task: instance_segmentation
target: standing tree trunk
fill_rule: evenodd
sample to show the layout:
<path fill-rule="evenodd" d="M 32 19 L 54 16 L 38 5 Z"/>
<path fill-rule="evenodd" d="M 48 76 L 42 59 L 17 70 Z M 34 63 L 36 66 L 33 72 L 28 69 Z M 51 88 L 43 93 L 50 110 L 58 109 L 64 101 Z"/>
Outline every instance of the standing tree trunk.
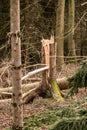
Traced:
<path fill-rule="evenodd" d="M 12 99 L 13 111 L 13 121 L 12 130 L 22 130 L 23 126 L 23 113 L 22 98 L 21 80 L 21 47 L 20 43 L 21 45 L 20 36 L 20 0 L 10 0 L 10 12 L 11 22 L 10 20 L 11 24 L 11 38 L 12 54 L 12 77 L 13 93 Z"/>
<path fill-rule="evenodd" d="M 75 48 L 74 35 L 74 27 L 75 13 L 75 1 L 73 0 L 68 0 L 68 7 L 69 5 L 68 10 L 68 27 L 69 35 L 67 40 L 68 42 L 68 55 L 70 56 L 74 56 L 74 59 L 76 55 Z"/>
<path fill-rule="evenodd" d="M 56 56 L 55 43 L 51 43 L 53 44 L 50 44 L 50 70 L 49 83 L 51 87 L 51 92 L 54 99 L 63 101 L 63 99 L 61 94 L 60 89 L 57 83 L 56 78 Z"/>
<path fill-rule="evenodd" d="M 57 49 L 57 69 L 60 70 L 61 70 L 62 66 L 63 64 L 64 66 L 64 56 L 63 58 L 64 54 L 64 36 L 63 38 L 64 32 L 64 14 L 65 4 L 65 0 L 58 0 L 58 5 L 56 13 L 56 35 Z"/>
<path fill-rule="evenodd" d="M 25 6 L 24 12 L 24 16 L 25 30 L 25 66 L 30 65 L 28 64 L 29 62 L 29 6 L 28 8 L 29 4 L 29 0 L 25 0 L 24 2 Z"/>

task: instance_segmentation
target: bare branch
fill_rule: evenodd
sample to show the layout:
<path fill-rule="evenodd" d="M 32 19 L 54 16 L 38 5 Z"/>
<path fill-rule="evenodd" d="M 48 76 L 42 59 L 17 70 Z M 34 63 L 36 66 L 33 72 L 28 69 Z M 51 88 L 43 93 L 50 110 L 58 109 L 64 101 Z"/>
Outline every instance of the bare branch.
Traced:
<path fill-rule="evenodd" d="M 83 6 L 87 4 L 87 2 L 85 2 L 80 5 Z"/>

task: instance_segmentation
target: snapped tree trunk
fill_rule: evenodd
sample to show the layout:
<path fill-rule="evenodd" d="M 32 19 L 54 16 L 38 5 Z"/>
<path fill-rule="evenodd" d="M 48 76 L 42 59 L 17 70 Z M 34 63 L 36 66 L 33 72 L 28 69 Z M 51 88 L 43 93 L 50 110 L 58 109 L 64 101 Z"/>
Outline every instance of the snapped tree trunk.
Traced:
<path fill-rule="evenodd" d="M 60 89 L 57 83 L 56 78 L 56 56 L 55 43 L 51 43 L 53 44 L 50 44 L 50 75 L 49 82 L 51 90 L 52 95 L 54 99 L 59 100 L 63 100 L 62 96 L 61 95 Z"/>
<path fill-rule="evenodd" d="M 22 98 L 21 80 L 21 48 L 20 33 L 20 0 L 10 0 L 10 15 L 11 19 L 10 20 L 11 24 L 10 28 L 11 26 L 10 30 L 11 32 L 10 36 L 11 34 L 11 39 L 12 55 L 12 78 L 13 94 L 12 98 L 13 114 L 13 121 L 12 130 L 22 130 L 23 126 L 23 113 Z"/>
<path fill-rule="evenodd" d="M 68 54 L 69 56 L 73 56 L 75 60 L 76 53 L 75 51 L 75 47 L 74 34 L 74 27 L 75 13 L 75 0 L 68 0 L 68 32 L 69 32 L 67 40 L 68 42 Z"/>
<path fill-rule="evenodd" d="M 56 12 L 56 35 L 57 49 L 57 69 L 60 70 L 61 70 L 61 69 L 64 64 L 64 56 L 63 58 L 64 54 L 64 36 L 63 38 L 64 34 L 64 14 L 65 4 L 65 0 L 58 0 L 58 6 Z"/>

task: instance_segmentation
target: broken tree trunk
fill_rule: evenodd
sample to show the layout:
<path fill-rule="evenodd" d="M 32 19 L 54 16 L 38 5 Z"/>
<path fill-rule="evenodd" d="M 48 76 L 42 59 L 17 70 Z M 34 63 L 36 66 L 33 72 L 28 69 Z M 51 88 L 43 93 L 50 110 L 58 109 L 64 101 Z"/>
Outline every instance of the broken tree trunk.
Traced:
<path fill-rule="evenodd" d="M 42 81 L 43 89 L 42 87 L 43 90 L 46 89 L 47 84 L 49 75 L 49 42 L 51 40 L 42 39 L 41 43 L 42 41 L 42 64 L 46 64 L 44 65 L 48 66 L 48 69 L 47 70 L 42 72 Z"/>
<path fill-rule="evenodd" d="M 60 89 L 57 83 L 56 78 L 56 52 L 55 43 L 51 43 L 53 44 L 50 44 L 50 74 L 49 81 L 51 88 L 52 95 L 54 99 L 59 100 L 63 100 L 60 90 Z"/>

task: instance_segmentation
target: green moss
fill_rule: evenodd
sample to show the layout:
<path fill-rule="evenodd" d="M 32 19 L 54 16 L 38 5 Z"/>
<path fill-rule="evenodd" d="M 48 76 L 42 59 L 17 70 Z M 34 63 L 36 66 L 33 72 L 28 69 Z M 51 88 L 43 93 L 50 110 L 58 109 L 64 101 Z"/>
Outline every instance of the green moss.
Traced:
<path fill-rule="evenodd" d="M 64 101 L 62 96 L 58 85 L 56 80 L 52 79 L 54 80 L 51 81 L 53 85 L 53 92 L 54 90 L 53 94 L 57 96 L 56 97 L 62 101 Z"/>

